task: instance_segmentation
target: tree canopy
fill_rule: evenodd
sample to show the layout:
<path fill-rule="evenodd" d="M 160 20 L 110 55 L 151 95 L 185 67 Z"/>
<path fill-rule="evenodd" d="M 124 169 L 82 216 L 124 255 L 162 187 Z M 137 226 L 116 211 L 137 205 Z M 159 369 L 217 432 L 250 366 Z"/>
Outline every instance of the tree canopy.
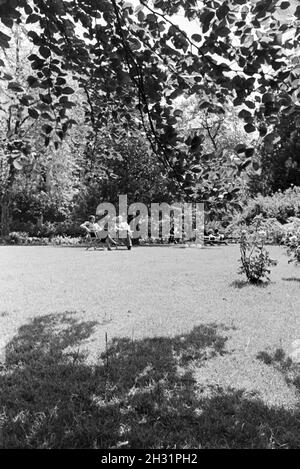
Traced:
<path fill-rule="evenodd" d="M 14 23 L 24 27 L 35 50 L 26 57 L 30 63 L 25 85 L 17 78 L 2 71 L 1 78 L 18 99 L 19 108 L 29 121 L 41 120 L 41 133 L 46 147 L 52 142 L 57 148 L 76 120 L 71 113 L 81 95 L 86 121 L 93 129 L 94 147 L 99 149 L 98 135 L 109 128 L 114 136 L 113 152 L 128 132 L 136 132 L 146 136 L 153 151 L 184 198 L 202 198 L 212 203 L 217 198 L 219 204 L 236 198 L 238 193 L 231 179 L 251 164 L 254 171 L 258 169 L 255 145 L 237 144 L 232 151 L 238 157 L 229 159 L 222 146 L 205 153 L 203 146 L 206 134 L 200 129 L 192 129 L 189 133 L 181 131 L 183 110 L 178 104 L 179 97 L 197 96 L 200 111 L 222 118 L 233 105 L 248 134 L 261 137 L 269 149 L 279 144 L 282 136 L 278 130 L 281 119 L 292 115 L 296 130 L 300 128 L 300 67 L 298 58 L 300 30 L 300 6 L 295 1 L 269 0 L 175 0 L 171 2 L 162 0 L 38 0 L 0 0 L 0 16 L 4 29 L 0 33 L 0 47 L 9 51 Z M 19 170 L 28 152 L 23 143 L 19 144 L 23 160 L 15 158 L 14 165 Z M 295 145 L 300 142 L 299 132 L 295 132 Z M 179 17 L 183 18 L 188 27 L 180 25 Z M 216 160 L 222 163 L 216 168 Z"/>

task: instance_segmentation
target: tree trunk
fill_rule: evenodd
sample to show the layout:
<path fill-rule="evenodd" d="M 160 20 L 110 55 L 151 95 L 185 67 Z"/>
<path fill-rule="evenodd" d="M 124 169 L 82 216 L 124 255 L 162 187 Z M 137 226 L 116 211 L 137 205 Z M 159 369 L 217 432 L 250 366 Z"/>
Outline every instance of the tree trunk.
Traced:
<path fill-rule="evenodd" d="M 10 228 L 10 202 L 9 198 L 5 197 L 4 197 L 1 202 L 1 236 L 5 236 L 9 234 Z"/>
<path fill-rule="evenodd" d="M 37 224 L 38 228 L 41 228 L 43 224 L 43 214 L 40 214 L 37 220 Z"/>

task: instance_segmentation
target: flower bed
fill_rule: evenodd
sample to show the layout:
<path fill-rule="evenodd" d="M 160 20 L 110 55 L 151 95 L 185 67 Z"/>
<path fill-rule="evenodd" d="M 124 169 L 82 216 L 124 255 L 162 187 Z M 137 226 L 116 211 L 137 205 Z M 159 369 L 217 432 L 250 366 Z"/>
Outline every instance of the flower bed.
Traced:
<path fill-rule="evenodd" d="M 48 237 L 41 237 L 29 236 L 28 233 L 22 232 L 12 232 L 7 236 L 1 239 L 2 244 L 15 245 L 79 245 L 85 243 L 85 237 L 58 236 Z"/>

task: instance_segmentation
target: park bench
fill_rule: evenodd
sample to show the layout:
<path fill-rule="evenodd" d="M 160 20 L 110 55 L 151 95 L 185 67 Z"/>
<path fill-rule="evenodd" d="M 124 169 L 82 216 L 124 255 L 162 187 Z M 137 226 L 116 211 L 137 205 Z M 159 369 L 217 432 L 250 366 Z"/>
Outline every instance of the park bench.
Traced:
<path fill-rule="evenodd" d="M 216 245 L 220 245 L 222 244 L 227 245 L 229 240 L 224 237 L 208 236 L 204 236 L 204 244 Z"/>
<path fill-rule="evenodd" d="M 90 233 L 87 234 L 85 238 L 88 244 L 86 248 L 86 250 L 88 250 L 92 248 L 95 250 L 97 250 L 97 248 L 101 248 L 104 249 L 106 245 L 105 246 L 105 241 L 102 241 L 102 240 L 97 232 L 95 232 L 95 236 L 93 238 Z"/>
<path fill-rule="evenodd" d="M 85 250 L 88 250 L 92 248 L 96 251 L 99 247 L 103 249 L 108 246 L 106 245 L 105 238 L 101 238 L 101 234 L 99 232 L 95 232 L 95 236 L 93 237 L 88 233 L 86 237 L 86 238 L 88 245 Z M 131 250 L 132 246 L 132 239 L 129 233 L 128 233 L 126 238 L 121 238 L 119 237 L 119 233 L 117 233 L 116 243 L 117 241 L 116 249 L 117 249 L 122 246 L 126 246 L 128 250 Z"/>
<path fill-rule="evenodd" d="M 127 235 L 126 238 L 121 238 L 119 237 L 119 233 L 117 230 L 117 236 L 116 240 L 117 244 L 116 249 L 121 246 L 126 246 L 128 250 L 131 250 L 132 246 L 132 236 L 127 231 Z"/>

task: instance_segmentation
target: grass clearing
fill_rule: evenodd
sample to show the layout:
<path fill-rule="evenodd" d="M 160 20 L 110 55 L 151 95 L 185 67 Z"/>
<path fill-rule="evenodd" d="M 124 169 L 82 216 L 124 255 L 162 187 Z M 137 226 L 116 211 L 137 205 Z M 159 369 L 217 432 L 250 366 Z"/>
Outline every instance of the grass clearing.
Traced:
<path fill-rule="evenodd" d="M 280 261 L 272 273 L 271 283 L 264 288 L 247 285 L 236 273 L 237 247 L 230 246 L 203 250 L 174 248 L 137 248 L 130 252 L 86 252 L 80 249 L 62 248 L 1 247 L 0 252 L 5 269 L 1 269 L 0 297 L 2 302 L 0 313 L 2 359 L 0 378 L 0 446 L 7 448 L 243 448 L 300 448 L 299 381 L 299 368 L 280 365 L 291 341 L 299 337 L 299 270 L 288 263 L 280 248 L 271 248 L 272 255 Z"/>

